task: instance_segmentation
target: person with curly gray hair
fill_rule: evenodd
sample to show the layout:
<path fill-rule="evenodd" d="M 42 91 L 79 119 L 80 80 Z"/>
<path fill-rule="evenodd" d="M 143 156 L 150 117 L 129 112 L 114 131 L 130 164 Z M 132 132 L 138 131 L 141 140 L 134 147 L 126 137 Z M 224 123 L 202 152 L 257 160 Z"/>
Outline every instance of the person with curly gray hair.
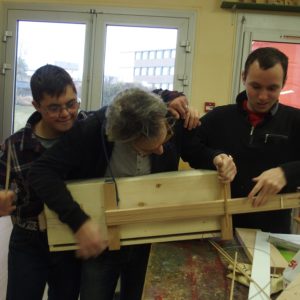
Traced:
<path fill-rule="evenodd" d="M 106 133 L 110 141 L 132 142 L 142 137 L 150 139 L 157 137 L 161 130 L 161 121 L 165 119 L 168 111 L 166 105 L 162 102 L 160 97 L 154 94 L 146 92 L 140 89 L 128 89 L 118 94 L 111 105 L 109 106 L 106 114 L 107 118 L 106 127 Z"/>
<path fill-rule="evenodd" d="M 64 181 L 68 179 L 83 179 L 99 177 L 129 177 L 161 172 L 177 171 L 180 157 L 187 161 L 192 158 L 195 164 L 199 151 L 195 131 L 184 127 L 184 120 L 180 119 L 174 122 L 175 119 L 169 116 L 166 104 L 156 95 L 140 89 L 128 89 L 118 94 L 109 107 L 102 108 L 87 120 L 79 122 L 50 149 L 34 164 L 29 175 L 29 181 L 34 193 L 44 200 L 47 205 L 58 214 L 61 221 L 69 225 L 74 233 L 79 245 L 78 255 L 85 259 L 83 264 L 81 290 L 80 295 L 81 300 L 91 300 L 96 299 L 113 300 L 118 277 L 121 281 L 120 299 L 140 300 L 141 299 L 150 245 L 137 245 L 123 246 L 117 251 L 107 251 L 107 241 L 102 237 L 98 227 L 75 201 L 67 189 Z"/>

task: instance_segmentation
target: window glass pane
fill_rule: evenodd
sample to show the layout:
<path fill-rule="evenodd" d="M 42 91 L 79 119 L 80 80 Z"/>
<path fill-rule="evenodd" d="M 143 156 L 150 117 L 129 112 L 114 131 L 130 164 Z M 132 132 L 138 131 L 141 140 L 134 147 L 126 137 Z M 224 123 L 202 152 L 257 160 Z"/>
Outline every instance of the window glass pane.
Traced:
<path fill-rule="evenodd" d="M 169 67 L 163 67 L 163 75 L 169 75 Z"/>
<path fill-rule="evenodd" d="M 154 67 L 150 67 L 148 70 L 148 74 L 149 76 L 153 76 L 154 74 Z"/>
<path fill-rule="evenodd" d="M 274 47 L 278 49 L 287 55 L 289 59 L 289 64 L 288 69 L 287 80 L 284 87 L 281 92 L 279 99 L 281 103 L 295 107 L 300 108 L 300 84 L 299 80 L 300 76 L 300 44 L 284 43 L 274 42 L 256 41 L 252 41 L 252 50 L 263 47 Z"/>
<path fill-rule="evenodd" d="M 14 125 L 14 132 L 25 126 L 27 119 L 34 110 L 32 103 L 32 97 L 30 89 L 30 79 L 35 70 L 41 66 L 47 64 L 52 64 L 60 66 L 67 70 L 74 80 L 77 90 L 79 100 L 81 97 L 84 51 L 86 24 L 77 24 L 46 22 L 24 21 L 18 21 L 17 54 L 17 64 L 16 73 L 15 96 Z"/>
<path fill-rule="evenodd" d="M 161 75 L 164 67 L 170 68 L 174 68 L 175 64 L 175 59 L 177 39 L 177 29 L 146 27 L 108 25 L 106 28 L 106 39 L 105 62 L 104 77 L 103 81 L 102 104 L 105 105 L 111 101 L 116 93 L 125 88 L 133 86 L 142 86 L 151 89 L 154 87 L 159 88 L 164 84 L 166 86 L 173 85 L 174 74 Z M 142 68 L 142 73 L 137 75 L 136 68 Z M 166 59 L 164 56 L 164 50 L 168 55 Z M 170 53 L 174 53 L 172 59 Z M 158 78 L 152 75 L 160 75 Z"/>
<path fill-rule="evenodd" d="M 146 51 L 145 50 L 142 54 L 142 59 L 144 60 L 148 59 L 148 52 Z"/>
<path fill-rule="evenodd" d="M 157 57 L 156 55 L 157 59 L 162 59 L 163 57 L 163 51 L 157 51 Z"/>
<path fill-rule="evenodd" d="M 150 51 L 149 58 L 150 59 L 155 59 L 155 55 L 156 55 L 155 51 Z"/>
<path fill-rule="evenodd" d="M 164 50 L 163 53 L 163 58 L 169 58 L 170 56 L 170 50 Z"/>
<path fill-rule="evenodd" d="M 147 69 L 148 68 L 144 67 L 142 69 L 141 75 L 143 76 L 147 75 Z"/>
<path fill-rule="evenodd" d="M 142 57 L 142 53 L 140 52 L 136 52 L 135 54 L 135 58 L 136 60 L 140 60 Z"/>
<path fill-rule="evenodd" d="M 159 76 L 161 73 L 161 67 L 156 67 L 155 70 L 155 75 Z"/>
<path fill-rule="evenodd" d="M 169 85 L 165 83 L 163 83 L 162 85 L 161 83 L 161 88 L 164 89 L 168 89 Z"/>

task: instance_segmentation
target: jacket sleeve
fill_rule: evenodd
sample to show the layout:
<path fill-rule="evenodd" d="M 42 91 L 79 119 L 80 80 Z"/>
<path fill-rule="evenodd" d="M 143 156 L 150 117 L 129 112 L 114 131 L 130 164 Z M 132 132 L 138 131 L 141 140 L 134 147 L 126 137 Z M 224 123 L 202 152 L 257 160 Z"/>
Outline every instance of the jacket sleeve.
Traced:
<path fill-rule="evenodd" d="M 285 174 L 288 186 L 291 186 L 293 191 L 295 191 L 295 188 L 300 187 L 300 161 L 293 161 L 284 164 L 280 166 L 283 170 Z"/>
<path fill-rule="evenodd" d="M 210 119 L 207 114 L 200 119 L 201 123 L 197 128 L 193 130 L 189 130 L 185 129 L 183 131 L 182 148 L 181 157 L 184 161 L 188 162 L 192 168 L 201 169 L 215 169 L 213 162 L 214 157 L 217 155 L 225 152 L 219 149 L 214 149 L 209 146 L 209 141 L 210 131 L 209 133 L 210 125 Z"/>
<path fill-rule="evenodd" d="M 299 136 L 300 130 L 300 110 L 295 110 L 294 121 L 291 127 L 292 128 L 289 139 L 290 139 L 290 154 L 289 161 L 280 165 L 284 172 L 286 177 L 288 188 L 289 190 L 294 191 L 298 187 L 300 187 L 300 140 Z"/>
<path fill-rule="evenodd" d="M 79 228 L 89 217 L 74 200 L 71 194 L 68 190 L 64 181 L 65 179 L 69 179 L 70 174 L 80 167 L 79 164 L 82 160 L 87 154 L 83 145 L 88 148 L 90 146 L 85 138 L 83 129 L 81 130 L 82 123 L 80 122 L 68 132 L 52 147 L 46 151 L 44 153 L 39 159 L 34 162 L 28 175 L 29 185 L 34 197 L 37 197 L 44 201 L 49 208 L 57 213 L 60 220 L 69 225 L 75 233 Z"/>
<path fill-rule="evenodd" d="M 175 99 L 176 98 L 184 95 L 184 93 L 176 91 L 165 90 L 161 89 L 156 89 L 152 91 L 152 92 L 160 96 L 165 103 L 167 103 Z"/>

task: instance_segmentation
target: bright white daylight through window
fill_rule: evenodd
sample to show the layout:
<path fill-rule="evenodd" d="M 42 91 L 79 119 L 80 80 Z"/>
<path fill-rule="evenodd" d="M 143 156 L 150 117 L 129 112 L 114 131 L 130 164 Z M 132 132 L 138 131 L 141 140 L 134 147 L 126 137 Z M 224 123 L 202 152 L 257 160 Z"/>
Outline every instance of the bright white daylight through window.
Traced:
<path fill-rule="evenodd" d="M 103 99 L 103 105 L 108 104 L 116 93 L 122 89 L 134 86 L 146 87 L 150 90 L 157 88 L 173 89 L 174 73 L 168 71 L 174 69 L 176 52 L 177 37 L 178 29 L 163 28 L 109 25 L 106 29 L 106 40 L 105 63 L 103 89 L 102 95 Z"/>

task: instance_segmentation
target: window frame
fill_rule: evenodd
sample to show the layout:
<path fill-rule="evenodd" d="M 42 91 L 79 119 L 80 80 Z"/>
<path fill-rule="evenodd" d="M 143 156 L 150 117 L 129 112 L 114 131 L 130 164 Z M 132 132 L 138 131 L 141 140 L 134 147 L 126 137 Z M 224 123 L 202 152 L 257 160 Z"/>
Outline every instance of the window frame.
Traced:
<path fill-rule="evenodd" d="M 237 36 L 235 48 L 235 57 L 233 73 L 232 88 L 232 103 L 235 103 L 235 98 L 244 88 L 241 76 L 245 62 L 251 50 L 251 44 L 253 40 L 260 41 L 271 42 L 294 43 L 299 44 L 299 39 L 284 38 L 284 36 L 300 36 L 300 25 L 300 20 L 298 16 L 282 15 L 268 15 L 260 13 L 238 13 L 236 19 L 237 25 L 236 36 Z"/>
<path fill-rule="evenodd" d="M 52 4 L 30 4 L 8 3 L 3 5 L 3 27 L 4 31 L 8 30 L 13 32 L 13 37 L 9 37 L 6 43 L 2 43 L 2 54 L 3 62 L 11 64 L 11 70 L 7 70 L 5 76 L 2 76 L 0 84 L 3 88 L 0 94 L 1 100 L 0 107 L 2 112 L 0 126 L 0 141 L 2 141 L 12 133 L 14 109 L 14 103 L 9 99 L 14 99 L 15 74 L 17 60 L 16 53 L 17 34 L 16 30 L 17 24 L 17 20 L 40 21 L 50 21 L 67 23 L 86 22 L 86 37 L 83 78 L 82 85 L 82 103 L 81 108 L 85 110 L 93 110 L 98 109 L 101 105 L 100 101 L 104 71 L 105 33 L 105 29 L 107 25 L 151 26 L 155 27 L 178 28 L 177 52 L 175 64 L 174 89 L 182 91 L 189 97 L 192 86 L 184 85 L 180 78 L 183 72 L 192 82 L 192 52 L 186 52 L 184 47 L 180 46 L 182 41 L 189 40 L 192 51 L 194 48 L 194 39 L 196 16 L 196 11 L 182 11 L 158 9 L 140 9 L 121 7 L 109 7 L 78 5 L 66 6 L 68 5 L 56 5 L 54 9 Z"/>

